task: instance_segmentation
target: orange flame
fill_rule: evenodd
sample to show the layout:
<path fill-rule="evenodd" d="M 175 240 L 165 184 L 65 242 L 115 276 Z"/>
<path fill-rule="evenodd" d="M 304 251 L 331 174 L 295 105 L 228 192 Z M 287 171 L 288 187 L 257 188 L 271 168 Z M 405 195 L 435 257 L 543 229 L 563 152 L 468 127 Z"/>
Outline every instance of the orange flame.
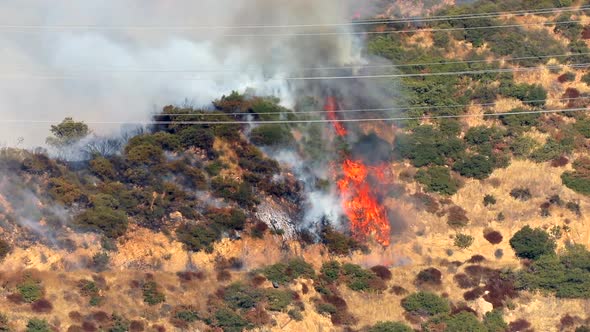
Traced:
<path fill-rule="evenodd" d="M 328 119 L 333 122 L 332 123 L 335 129 L 337 134 L 340 136 L 344 136 L 348 133 L 342 124 L 343 123 L 337 122 L 336 111 L 335 113 L 337 106 L 336 99 L 333 97 L 327 97 L 324 109 L 327 113 L 327 115 Z"/>
<path fill-rule="evenodd" d="M 379 203 L 372 188 L 367 179 L 371 170 L 371 175 L 382 181 L 385 177 L 385 165 L 369 168 L 361 161 L 357 160 L 345 159 L 342 165 L 343 177 L 337 183 L 341 195 L 343 200 L 343 209 L 349 220 L 351 225 L 351 230 L 355 237 L 363 239 L 371 235 L 383 246 L 388 246 L 390 243 L 390 225 L 385 208 Z M 336 133 L 340 136 L 344 136 L 347 134 L 346 130 L 339 122 L 335 122 L 336 118 L 335 112 L 337 103 L 334 97 L 328 97 L 326 101 L 325 109 L 328 113 L 328 117 L 334 126 Z"/>

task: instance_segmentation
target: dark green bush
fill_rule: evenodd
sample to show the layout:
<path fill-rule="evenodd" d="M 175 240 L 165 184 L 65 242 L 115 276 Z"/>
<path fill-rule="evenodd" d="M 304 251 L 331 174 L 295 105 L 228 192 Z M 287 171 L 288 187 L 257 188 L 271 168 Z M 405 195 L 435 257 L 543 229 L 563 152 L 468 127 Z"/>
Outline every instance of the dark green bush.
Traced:
<path fill-rule="evenodd" d="M 399 322 L 394 322 L 389 321 L 385 322 L 379 322 L 368 329 L 367 332 L 411 332 L 413 331 L 410 327 L 403 323 Z"/>
<path fill-rule="evenodd" d="M 464 249 L 465 249 L 471 246 L 474 240 L 473 236 L 468 235 L 464 234 L 457 234 L 455 237 L 454 241 L 454 245 L 459 248 Z"/>
<path fill-rule="evenodd" d="M 323 263 L 320 272 L 325 280 L 329 282 L 334 282 L 340 277 L 341 271 L 341 265 L 339 262 L 335 261 L 328 261 Z"/>
<path fill-rule="evenodd" d="M 407 311 L 411 313 L 420 315 L 429 316 L 433 316 L 438 314 L 447 313 L 450 311 L 450 307 L 448 301 L 444 299 L 433 293 L 427 292 L 418 292 L 410 295 L 403 299 L 401 302 L 402 307 Z"/>
<path fill-rule="evenodd" d="M 44 292 L 42 287 L 40 281 L 34 279 L 30 276 L 25 276 L 24 280 L 21 283 L 17 285 L 17 289 L 20 295 L 21 295 L 25 302 L 31 303 L 36 301 L 42 298 Z"/>
<path fill-rule="evenodd" d="M 223 298 L 226 303 L 231 307 L 235 309 L 249 309 L 254 307 L 263 299 L 265 294 L 259 290 L 251 286 L 246 285 L 238 282 L 230 285 L 224 289 L 224 293 Z"/>
<path fill-rule="evenodd" d="M 532 259 L 538 259 L 540 256 L 554 253 L 555 247 L 556 247 L 555 243 L 545 231 L 539 228 L 533 229 L 527 225 L 513 235 L 509 242 L 518 257 Z"/>
<path fill-rule="evenodd" d="M 52 332 L 53 330 L 47 321 L 43 319 L 32 318 L 27 323 L 25 332 Z"/>
<path fill-rule="evenodd" d="M 253 129 L 250 134 L 250 138 L 253 144 L 265 146 L 284 146 L 289 145 L 293 143 L 294 139 L 289 129 L 286 125 L 276 124 L 264 124 L 266 125 L 261 125 Z"/>
<path fill-rule="evenodd" d="M 459 138 L 452 136 L 448 136 L 431 126 L 427 125 L 423 125 L 415 128 L 413 133 L 409 134 L 402 134 L 397 137 L 395 141 L 395 149 L 401 156 L 410 160 L 414 166 L 419 167 L 430 165 L 444 165 L 448 159 L 458 159 L 465 150 L 464 143 Z"/>
<path fill-rule="evenodd" d="M 213 243 L 219 239 L 219 234 L 208 226 L 203 224 L 188 224 L 188 223 L 178 227 L 176 230 L 176 236 L 179 241 L 184 244 L 187 250 L 194 251 L 199 251 L 204 250 L 209 251 L 213 251 Z"/>
<path fill-rule="evenodd" d="M 468 156 L 456 162 L 453 169 L 458 172 L 463 176 L 468 177 L 479 179 L 484 179 L 488 177 L 492 173 L 494 169 L 494 165 L 493 161 L 489 157 L 481 155 L 471 155 L 473 156 Z"/>
<path fill-rule="evenodd" d="M 590 85 L 590 73 L 587 73 L 582 76 L 581 81 L 588 85 Z"/>
<path fill-rule="evenodd" d="M 161 292 L 158 284 L 154 281 L 148 281 L 144 283 L 142 290 L 143 290 L 143 296 L 144 302 L 150 305 L 155 305 L 164 302 L 166 299 L 165 295 Z"/>
<path fill-rule="evenodd" d="M 2 239 L 0 239 L 0 261 L 6 257 L 10 252 L 11 251 L 11 247 L 9 243 Z"/>
<path fill-rule="evenodd" d="M 554 292 L 557 297 L 566 298 L 590 298 L 590 252 L 584 247 L 579 245 L 567 248 L 566 252 L 559 256 L 552 254 L 547 254 L 540 257 L 527 269 L 521 272 L 519 278 L 519 287 L 532 290 L 539 289 Z"/>
<path fill-rule="evenodd" d="M 484 316 L 483 322 L 488 332 L 504 332 L 507 330 L 508 326 L 503 317 L 501 310 L 496 309 L 486 313 Z"/>
<path fill-rule="evenodd" d="M 590 119 L 586 118 L 582 119 L 577 119 L 575 124 L 574 125 L 574 129 L 576 130 L 582 135 L 586 138 L 590 138 Z"/>
<path fill-rule="evenodd" d="M 426 186 L 427 191 L 442 193 L 440 194 L 452 195 L 458 191 L 459 185 L 457 181 L 453 179 L 448 168 L 441 166 L 433 166 L 425 170 L 420 170 L 416 173 L 415 178 L 418 182 Z"/>
<path fill-rule="evenodd" d="M 258 199 L 254 195 L 253 191 L 250 185 L 246 182 L 240 183 L 232 179 L 218 176 L 214 178 L 211 182 L 211 187 L 215 196 L 236 201 L 240 206 L 247 207 L 252 207 L 258 203 Z"/>
<path fill-rule="evenodd" d="M 289 317 L 294 320 L 297 321 L 302 321 L 304 317 L 303 316 L 300 310 L 296 308 L 292 308 L 294 309 L 291 309 L 287 312 Z"/>
<path fill-rule="evenodd" d="M 139 166 L 143 165 L 150 166 L 161 164 L 164 160 L 164 156 L 162 148 L 160 146 L 144 143 L 145 144 L 135 145 L 125 149 L 125 154 L 126 158 L 131 164 L 135 166 Z"/>
<path fill-rule="evenodd" d="M 331 254 L 340 255 L 346 255 L 353 251 L 357 250 L 362 249 L 361 245 L 355 240 L 351 237 L 340 232 L 329 226 L 323 229 L 321 235 L 321 239 L 323 244 L 325 244 L 328 250 Z"/>
<path fill-rule="evenodd" d="M 90 161 L 90 170 L 100 178 L 104 180 L 110 179 L 114 179 L 116 177 L 117 173 L 112 163 L 107 159 L 103 157 L 97 157 Z"/>
<path fill-rule="evenodd" d="M 581 33 L 583 28 L 582 25 L 575 21 L 572 17 L 570 13 L 564 13 L 559 15 L 555 21 L 556 25 L 555 25 L 553 30 L 554 32 L 562 35 L 567 38 L 571 40 L 577 40 Z"/>
<path fill-rule="evenodd" d="M 515 157 L 520 157 L 527 158 L 531 152 L 535 149 L 538 144 L 535 140 L 529 137 L 525 136 L 519 136 L 514 139 L 510 145 L 510 150 Z"/>
<path fill-rule="evenodd" d="M 562 181 L 565 186 L 579 193 L 586 195 L 590 195 L 590 159 L 586 158 L 580 158 L 573 163 L 574 171 L 568 171 L 564 172 L 561 176 Z"/>
<path fill-rule="evenodd" d="M 465 311 L 462 311 L 444 320 L 446 325 L 445 331 L 462 332 L 489 332 L 487 328 L 481 323 L 473 313 Z"/>
<path fill-rule="evenodd" d="M 528 111 L 524 109 L 517 108 L 510 111 L 510 113 L 522 113 L 524 114 L 512 114 L 502 115 L 499 117 L 503 124 L 508 128 L 509 132 L 513 133 L 519 133 L 523 131 L 527 130 L 534 126 L 538 125 L 538 120 L 541 116 L 537 113 L 524 113 Z"/>
<path fill-rule="evenodd" d="M 130 139 L 127 144 L 125 148 L 126 152 L 130 151 L 134 147 L 142 145 L 150 145 L 157 146 L 164 150 L 172 151 L 177 150 L 180 146 L 180 141 L 177 135 L 175 135 L 165 132 L 160 131 L 153 134 L 144 134 L 135 136 Z"/>
<path fill-rule="evenodd" d="M 324 302 L 316 304 L 316 308 L 317 312 L 321 314 L 326 314 L 331 315 L 336 314 L 338 310 L 337 309 L 335 306 L 329 303 L 322 303 Z"/>
<path fill-rule="evenodd" d="M 565 137 L 559 141 L 550 137 L 543 146 L 533 152 L 530 157 L 533 161 L 538 162 L 544 162 L 552 160 L 558 158 L 564 154 L 571 153 L 574 147 L 573 145 L 574 143 L 573 138 L 569 137 Z"/>
<path fill-rule="evenodd" d="M 214 223 L 214 227 L 220 231 L 229 230 L 243 230 L 246 220 L 246 216 L 242 210 L 238 209 L 214 209 L 207 212 L 205 216 L 212 222 Z"/>
<path fill-rule="evenodd" d="M 531 194 L 529 189 L 527 188 L 515 188 L 511 190 L 510 195 L 512 197 L 515 199 L 522 201 L 527 201 L 532 198 L 532 194 Z"/>
<path fill-rule="evenodd" d="M 128 226 L 128 221 L 127 217 L 123 211 L 117 210 L 104 206 L 95 206 L 77 215 L 74 219 L 74 224 L 83 231 L 99 232 L 110 238 L 116 238 L 125 234 Z"/>
<path fill-rule="evenodd" d="M 347 263 L 342 265 L 342 275 L 344 276 L 346 285 L 352 290 L 357 291 L 377 291 L 382 289 L 383 284 L 381 279 L 377 277 L 373 271 L 364 269 L 361 266 L 354 264 Z"/>
<path fill-rule="evenodd" d="M 185 128 L 178 132 L 179 137 L 181 146 L 185 148 L 196 147 L 200 148 L 204 150 L 209 151 L 213 149 L 213 146 L 215 137 L 211 129 L 200 126 L 191 126 Z"/>
<path fill-rule="evenodd" d="M 61 203 L 67 205 L 71 205 L 74 203 L 83 201 L 86 197 L 78 185 L 75 184 L 63 177 L 57 178 L 51 178 L 48 185 L 49 193 L 52 198 Z"/>
<path fill-rule="evenodd" d="M 284 263 L 279 263 L 265 267 L 261 272 L 270 281 L 280 284 L 287 284 L 295 279 L 300 277 L 307 278 L 315 278 L 315 271 L 311 265 L 300 258 L 293 258 Z"/>
<path fill-rule="evenodd" d="M 271 311 L 283 311 L 292 303 L 293 299 L 293 294 L 290 290 L 267 289 L 264 293 L 267 303 L 267 309 Z"/>
<path fill-rule="evenodd" d="M 495 205 L 497 201 L 496 202 L 496 198 L 492 195 L 488 194 L 484 196 L 483 202 L 484 206 Z"/>
<path fill-rule="evenodd" d="M 224 332 L 241 332 L 252 327 L 250 323 L 239 315 L 231 310 L 226 308 L 221 308 L 215 312 L 216 326 L 220 327 Z"/>

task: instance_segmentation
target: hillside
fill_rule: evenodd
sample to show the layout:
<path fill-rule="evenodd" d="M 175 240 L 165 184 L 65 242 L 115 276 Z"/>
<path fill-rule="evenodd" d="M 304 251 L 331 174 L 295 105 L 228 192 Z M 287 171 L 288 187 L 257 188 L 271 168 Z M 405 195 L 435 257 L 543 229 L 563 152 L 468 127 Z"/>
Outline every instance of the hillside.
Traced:
<path fill-rule="evenodd" d="M 360 79 L 341 84 L 329 82 L 305 87 L 290 108 L 274 97 L 236 91 L 213 100 L 210 107 L 168 105 L 154 115 L 152 124 L 120 138 L 94 136 L 92 125 L 70 118 L 51 126 L 48 149 L 1 148 L 0 153 L 0 311 L 0 331 L 364 331 L 369 332 L 450 331 L 590 331 L 590 81 L 590 13 L 583 1 L 479 1 L 463 3 L 424 1 L 410 8 L 390 1 L 378 7 L 381 18 L 426 14 L 446 19 L 371 24 L 363 55 L 373 63 L 345 69 L 355 76 L 380 75 L 380 90 Z M 487 14 L 521 11 L 527 15 Z M 465 14 L 470 19 L 452 19 Z"/>

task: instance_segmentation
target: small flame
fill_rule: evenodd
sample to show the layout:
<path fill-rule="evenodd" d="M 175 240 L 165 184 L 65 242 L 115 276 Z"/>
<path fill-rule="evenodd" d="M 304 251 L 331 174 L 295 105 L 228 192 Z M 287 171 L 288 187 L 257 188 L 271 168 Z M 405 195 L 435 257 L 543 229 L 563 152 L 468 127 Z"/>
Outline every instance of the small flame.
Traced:
<path fill-rule="evenodd" d="M 338 119 L 335 112 L 337 107 L 336 99 L 333 97 L 327 97 L 324 109 L 327 113 L 327 115 L 328 119 L 333 122 L 332 123 L 335 129 L 338 136 L 344 136 L 348 133 L 344 127 L 341 122 L 338 122 Z"/>
<path fill-rule="evenodd" d="M 339 191 L 343 200 L 343 209 L 351 224 L 351 230 L 355 237 L 363 239 L 371 235 L 383 246 L 388 246 L 390 243 L 390 225 L 385 208 L 378 201 L 372 186 L 368 182 L 369 170 L 373 176 L 380 180 L 385 180 L 385 175 L 386 165 L 381 165 L 374 167 L 368 167 L 360 160 L 345 159 L 342 164 L 342 170 L 343 176 L 337 183 Z M 326 100 L 325 110 L 327 111 L 329 120 L 333 123 L 336 133 L 340 136 L 344 136 L 348 133 L 340 123 L 335 121 L 337 119 L 335 112 L 337 103 L 334 97 L 328 97 Z"/>

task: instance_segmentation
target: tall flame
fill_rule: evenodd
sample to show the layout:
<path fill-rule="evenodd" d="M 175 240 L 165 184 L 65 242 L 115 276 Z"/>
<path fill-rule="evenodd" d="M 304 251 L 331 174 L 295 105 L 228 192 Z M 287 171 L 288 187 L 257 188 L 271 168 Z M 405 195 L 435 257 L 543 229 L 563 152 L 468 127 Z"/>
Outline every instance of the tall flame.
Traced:
<path fill-rule="evenodd" d="M 384 179 L 385 165 L 374 167 L 368 167 L 360 160 L 354 160 L 346 158 L 342 164 L 342 170 L 343 176 L 337 183 L 338 188 L 343 201 L 343 209 L 349 220 L 352 233 L 356 237 L 362 239 L 372 235 L 382 245 L 387 247 L 390 243 L 390 226 L 385 207 L 378 202 L 372 186 L 368 182 L 369 170 L 379 181 Z M 327 97 L 325 108 L 328 118 L 332 123 L 338 136 L 345 136 L 347 131 L 337 119 L 335 111 L 337 103 L 334 97 Z"/>

